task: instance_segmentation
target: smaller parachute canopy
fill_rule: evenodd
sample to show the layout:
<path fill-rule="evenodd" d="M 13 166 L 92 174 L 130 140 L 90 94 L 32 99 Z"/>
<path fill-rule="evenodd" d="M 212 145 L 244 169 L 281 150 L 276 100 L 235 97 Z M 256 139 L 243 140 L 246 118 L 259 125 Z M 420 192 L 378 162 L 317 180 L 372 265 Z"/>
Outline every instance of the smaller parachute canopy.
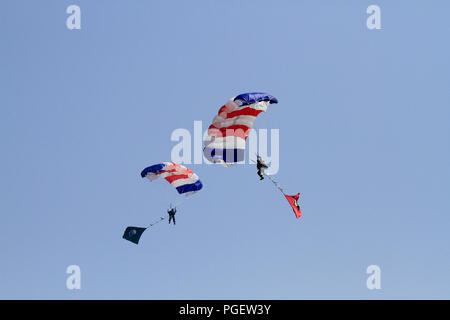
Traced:
<path fill-rule="evenodd" d="M 177 163 L 171 162 L 165 162 L 153 165 L 144 169 L 141 173 L 142 178 L 147 178 L 152 181 L 160 177 L 163 178 L 171 184 L 177 190 L 179 194 L 190 195 L 197 192 L 202 189 L 203 185 L 198 176 L 191 170 Z"/>

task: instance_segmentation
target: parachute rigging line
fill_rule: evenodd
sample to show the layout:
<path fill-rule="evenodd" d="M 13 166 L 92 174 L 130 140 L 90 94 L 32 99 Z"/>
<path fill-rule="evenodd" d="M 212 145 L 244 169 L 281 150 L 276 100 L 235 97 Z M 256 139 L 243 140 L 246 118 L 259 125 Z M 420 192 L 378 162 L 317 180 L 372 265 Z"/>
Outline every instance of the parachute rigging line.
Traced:
<path fill-rule="evenodd" d="M 156 224 L 157 224 L 165 219 L 164 217 L 160 217 L 160 219 L 150 224 L 149 224 L 147 228 L 155 225 Z"/>

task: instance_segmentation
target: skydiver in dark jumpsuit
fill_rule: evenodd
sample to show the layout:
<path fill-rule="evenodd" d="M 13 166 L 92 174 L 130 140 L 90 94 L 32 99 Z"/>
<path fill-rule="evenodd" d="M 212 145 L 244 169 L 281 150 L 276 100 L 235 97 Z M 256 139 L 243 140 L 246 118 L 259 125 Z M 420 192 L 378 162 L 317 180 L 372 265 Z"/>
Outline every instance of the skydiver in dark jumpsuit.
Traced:
<path fill-rule="evenodd" d="M 264 171 L 269 167 L 266 164 L 258 154 L 257 159 L 257 169 L 258 169 L 257 173 L 260 177 L 260 180 L 263 180 L 264 178 Z"/>
<path fill-rule="evenodd" d="M 172 219 L 173 221 L 174 226 L 176 223 L 175 218 L 176 208 L 171 208 L 171 209 L 167 211 L 169 215 L 169 225 L 171 221 Z"/>

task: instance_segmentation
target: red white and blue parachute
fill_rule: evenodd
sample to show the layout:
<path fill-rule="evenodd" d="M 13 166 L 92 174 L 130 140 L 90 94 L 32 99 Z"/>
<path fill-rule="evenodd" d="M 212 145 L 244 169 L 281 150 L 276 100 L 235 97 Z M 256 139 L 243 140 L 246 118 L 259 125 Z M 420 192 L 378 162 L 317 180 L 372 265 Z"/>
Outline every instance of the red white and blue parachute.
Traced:
<path fill-rule="evenodd" d="M 216 163 L 231 163 L 243 161 L 245 157 L 246 140 L 252 128 L 255 119 L 261 112 L 265 112 L 270 104 L 279 103 L 276 98 L 266 93 L 244 93 L 232 98 L 224 105 L 220 109 L 217 116 L 213 120 L 211 125 L 209 126 L 207 136 L 204 141 L 205 147 L 203 151 L 206 158 L 210 161 Z"/>
<path fill-rule="evenodd" d="M 141 173 L 142 178 L 147 178 L 152 181 L 160 177 L 163 178 L 171 184 L 179 193 L 187 196 L 195 193 L 202 189 L 203 185 L 198 176 L 191 170 L 177 163 L 173 162 L 164 162 L 162 163 L 153 165 L 144 169 Z"/>

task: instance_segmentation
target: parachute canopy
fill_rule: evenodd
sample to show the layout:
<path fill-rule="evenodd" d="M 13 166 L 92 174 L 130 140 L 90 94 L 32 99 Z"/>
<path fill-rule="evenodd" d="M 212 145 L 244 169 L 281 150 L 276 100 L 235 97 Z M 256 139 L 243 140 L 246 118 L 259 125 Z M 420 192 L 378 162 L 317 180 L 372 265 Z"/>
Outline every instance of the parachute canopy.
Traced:
<path fill-rule="evenodd" d="M 211 125 L 209 126 L 207 136 L 204 141 L 205 147 L 203 151 L 206 158 L 210 161 L 216 163 L 231 163 L 245 160 L 245 152 L 246 140 L 252 128 L 255 119 L 261 112 L 265 112 L 270 104 L 279 103 L 276 98 L 266 93 L 245 93 L 232 98 L 224 105 L 219 109 L 218 114 L 213 120 Z"/>
<path fill-rule="evenodd" d="M 163 178 L 171 184 L 177 190 L 179 194 L 183 194 L 187 196 L 195 193 L 202 189 L 203 185 L 198 176 L 191 170 L 177 163 L 171 162 L 164 162 L 162 163 L 153 165 L 144 169 L 141 173 L 142 178 L 147 178 L 152 181 L 160 177 Z"/>

